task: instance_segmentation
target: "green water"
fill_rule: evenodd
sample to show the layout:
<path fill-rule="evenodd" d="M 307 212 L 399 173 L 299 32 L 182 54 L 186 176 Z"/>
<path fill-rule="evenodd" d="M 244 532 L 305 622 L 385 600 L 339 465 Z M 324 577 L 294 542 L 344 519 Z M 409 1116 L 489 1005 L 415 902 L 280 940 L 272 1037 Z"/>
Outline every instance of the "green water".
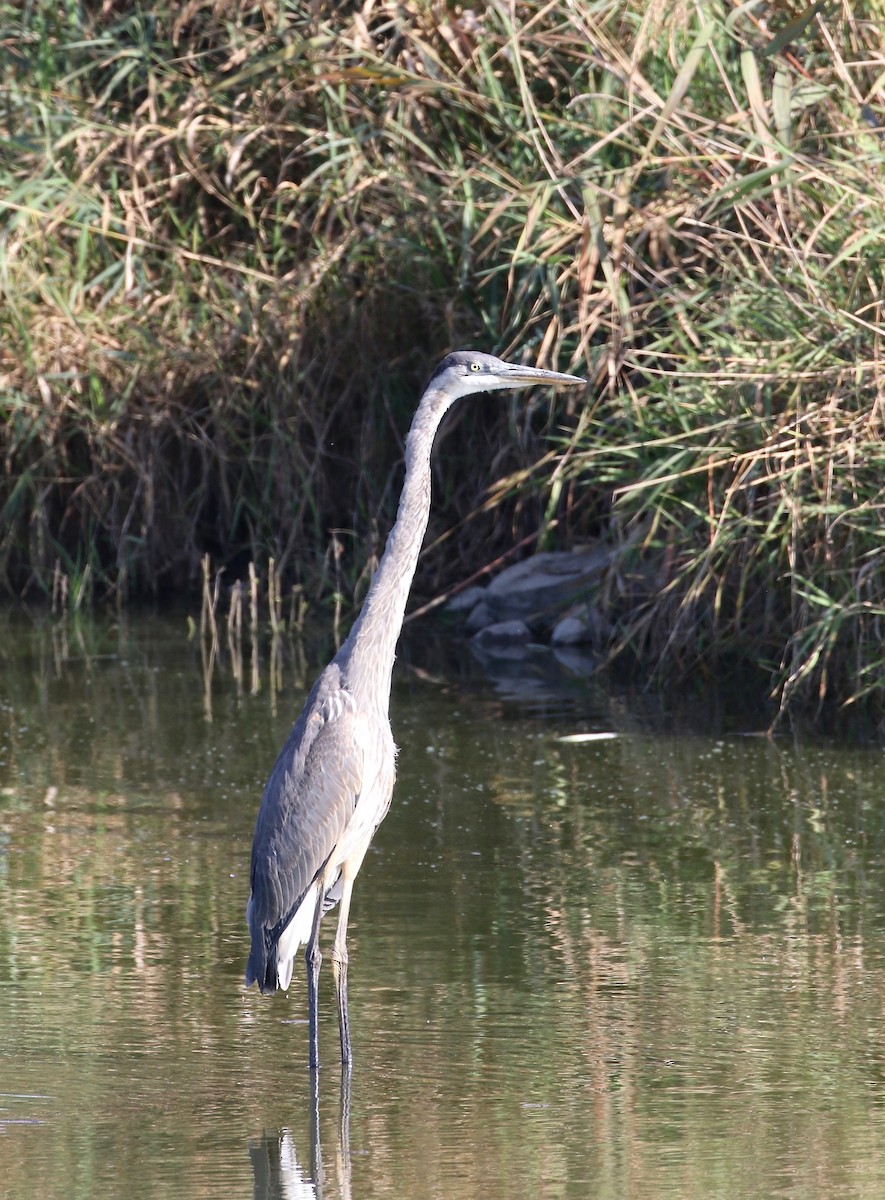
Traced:
<path fill-rule="evenodd" d="M 591 1197 L 615 1200 L 880 1197 L 885 1194 L 885 770 L 882 749 L 753 737 L 752 718 L 714 728 L 729 699 L 709 699 L 691 734 L 643 714 L 642 697 L 569 685 L 561 702 L 507 700 L 459 657 L 454 671 L 426 652 L 398 664 L 391 715 L 401 752 L 395 801 L 357 881 L 349 940 L 354 1076 L 342 1095 L 331 971 L 321 981 L 323 1067 L 316 1087 L 307 1069 L 303 980 L 273 999 L 242 991 L 249 847 L 261 787 L 318 663 L 288 644 L 235 673 L 225 647 L 211 674 L 180 617 L 66 625 L 5 615 L 0 633 L 0 1197 L 44 1197 Z M 577 732 L 617 733 L 610 739 L 562 741 Z"/>

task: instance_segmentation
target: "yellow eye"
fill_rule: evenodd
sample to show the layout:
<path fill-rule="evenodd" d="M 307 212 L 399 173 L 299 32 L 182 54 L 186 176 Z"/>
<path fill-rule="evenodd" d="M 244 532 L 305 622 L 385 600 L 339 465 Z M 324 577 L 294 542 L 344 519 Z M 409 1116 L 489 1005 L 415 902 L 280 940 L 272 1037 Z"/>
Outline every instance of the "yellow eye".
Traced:
<path fill-rule="evenodd" d="M 475 361 L 470 363 L 470 370 L 473 372 L 480 372 L 482 369 L 481 364 Z"/>

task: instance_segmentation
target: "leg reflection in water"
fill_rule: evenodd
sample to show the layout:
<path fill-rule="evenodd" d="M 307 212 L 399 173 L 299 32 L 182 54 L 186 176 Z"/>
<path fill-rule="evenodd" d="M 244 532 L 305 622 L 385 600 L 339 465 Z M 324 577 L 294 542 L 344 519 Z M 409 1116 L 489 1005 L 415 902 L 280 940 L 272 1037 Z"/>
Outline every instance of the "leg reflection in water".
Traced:
<path fill-rule="evenodd" d="M 345 1200 L 351 1200 L 351 1167 L 349 1137 L 351 1070 L 350 1065 L 342 1065 L 337 1151 L 333 1181 L 327 1180 L 321 1149 L 319 1070 L 311 1069 L 310 1166 L 308 1170 L 299 1158 L 291 1127 L 266 1132 L 260 1139 L 249 1141 L 249 1151 L 254 1179 L 253 1200 L 329 1200 L 333 1195 Z"/>

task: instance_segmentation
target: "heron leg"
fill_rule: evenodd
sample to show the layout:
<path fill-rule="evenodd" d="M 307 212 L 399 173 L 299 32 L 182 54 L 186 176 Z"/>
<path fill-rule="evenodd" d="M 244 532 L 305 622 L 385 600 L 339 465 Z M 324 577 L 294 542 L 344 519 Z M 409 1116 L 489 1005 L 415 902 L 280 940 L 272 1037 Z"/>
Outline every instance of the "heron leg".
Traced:
<path fill-rule="evenodd" d="M 310 1070 L 311 1098 L 311 1175 L 317 1196 L 321 1196 L 325 1177 L 320 1138 L 319 1099 L 319 1070 L 315 1067 Z"/>
<path fill-rule="evenodd" d="M 333 946 L 332 955 L 333 972 L 335 980 L 337 1000 L 342 1064 L 351 1065 L 352 1057 L 349 1024 L 347 984 L 348 956 L 346 940 L 349 911 L 353 885 L 353 874 L 344 872 L 342 894 L 339 903 L 339 917 L 336 936 Z"/>
<path fill-rule="evenodd" d="M 305 958 L 307 970 L 309 1032 L 309 1063 L 311 1068 L 319 1067 L 318 1002 L 318 988 L 322 956 L 319 945 L 320 926 L 323 913 L 323 903 L 324 895 L 322 887 L 319 887 L 311 934 L 305 952 Z"/>

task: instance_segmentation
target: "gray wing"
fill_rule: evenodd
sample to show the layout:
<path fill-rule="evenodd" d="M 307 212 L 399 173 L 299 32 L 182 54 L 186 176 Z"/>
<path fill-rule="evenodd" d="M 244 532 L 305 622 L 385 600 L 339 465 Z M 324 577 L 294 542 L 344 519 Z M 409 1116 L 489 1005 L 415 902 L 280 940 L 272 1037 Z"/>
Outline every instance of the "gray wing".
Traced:
<path fill-rule="evenodd" d="M 264 985 L 272 949 L 310 887 L 324 867 L 352 817 L 363 785 L 363 752 L 359 739 L 359 723 L 353 698 L 342 685 L 338 669 L 331 665 L 319 678 L 281 752 L 266 785 L 257 820 L 252 852 L 250 919 L 252 950 L 247 971 L 247 983 L 255 980 Z"/>

